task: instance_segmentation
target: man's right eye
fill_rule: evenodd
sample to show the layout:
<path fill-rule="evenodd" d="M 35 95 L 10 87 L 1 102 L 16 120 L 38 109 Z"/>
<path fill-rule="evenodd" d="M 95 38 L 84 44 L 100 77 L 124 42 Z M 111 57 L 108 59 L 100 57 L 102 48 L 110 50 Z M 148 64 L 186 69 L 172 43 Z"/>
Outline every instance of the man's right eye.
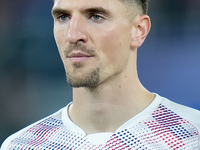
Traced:
<path fill-rule="evenodd" d="M 65 21 L 69 19 L 69 16 L 65 15 L 62 15 L 58 16 L 58 19 L 61 21 Z"/>

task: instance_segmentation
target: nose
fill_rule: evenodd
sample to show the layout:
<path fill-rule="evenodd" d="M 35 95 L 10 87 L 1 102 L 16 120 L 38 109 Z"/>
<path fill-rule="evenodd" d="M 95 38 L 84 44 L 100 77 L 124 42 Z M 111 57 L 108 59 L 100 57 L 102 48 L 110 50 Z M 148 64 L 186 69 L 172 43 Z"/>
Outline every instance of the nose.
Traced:
<path fill-rule="evenodd" d="M 66 38 L 67 40 L 70 44 L 75 44 L 80 41 L 86 43 L 88 39 L 86 33 L 86 32 L 84 28 L 84 20 L 80 18 L 82 17 L 72 17 L 70 20 L 69 28 L 68 29 Z"/>

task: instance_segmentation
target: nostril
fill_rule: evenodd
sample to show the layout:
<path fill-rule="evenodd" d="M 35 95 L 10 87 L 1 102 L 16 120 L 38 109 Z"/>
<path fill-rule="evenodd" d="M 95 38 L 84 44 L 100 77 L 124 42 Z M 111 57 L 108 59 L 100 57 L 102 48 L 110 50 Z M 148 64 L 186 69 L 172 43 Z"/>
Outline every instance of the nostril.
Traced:
<path fill-rule="evenodd" d="M 66 36 L 68 42 L 71 43 L 75 44 L 76 43 L 80 41 L 85 43 L 86 41 L 87 43 L 87 39 L 88 39 L 86 34 L 85 31 L 80 30 L 80 28 L 76 27 L 77 28 L 73 27 L 75 28 L 70 28 L 68 31 L 67 35 Z"/>
<path fill-rule="evenodd" d="M 84 42 L 84 40 L 82 39 L 78 40 Z"/>

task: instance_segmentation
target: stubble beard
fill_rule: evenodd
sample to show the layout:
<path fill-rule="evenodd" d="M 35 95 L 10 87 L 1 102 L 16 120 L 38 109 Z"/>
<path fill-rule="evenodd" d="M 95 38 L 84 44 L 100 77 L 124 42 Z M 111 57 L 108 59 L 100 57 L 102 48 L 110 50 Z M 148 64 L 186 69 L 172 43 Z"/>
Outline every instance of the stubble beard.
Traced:
<path fill-rule="evenodd" d="M 66 72 L 67 81 L 70 86 L 75 88 L 86 87 L 93 87 L 97 85 L 99 83 L 100 79 L 99 72 L 99 68 L 95 68 L 97 69 L 93 69 L 86 73 L 84 73 L 78 72 L 78 69 L 74 72 L 73 73 L 69 72 Z M 74 66 L 74 67 L 78 67 L 78 68 L 82 65 L 81 64 L 77 64 L 75 65 Z M 75 73 L 76 72 L 78 73 Z"/>
<path fill-rule="evenodd" d="M 73 70 L 71 71 L 67 70 L 67 67 L 66 70 L 66 75 L 67 81 L 69 85 L 75 88 L 86 87 L 92 87 L 98 84 L 100 80 L 100 76 L 99 73 L 100 69 L 97 67 L 98 68 L 93 68 L 89 70 L 87 70 L 85 69 L 83 64 L 81 63 L 73 63 Z M 87 53 L 91 55 L 95 55 L 95 51 L 93 48 L 85 46 L 85 45 L 81 43 L 76 43 L 78 44 L 70 44 L 68 48 L 64 51 L 66 57 L 71 52 L 75 50 L 80 50 Z"/>

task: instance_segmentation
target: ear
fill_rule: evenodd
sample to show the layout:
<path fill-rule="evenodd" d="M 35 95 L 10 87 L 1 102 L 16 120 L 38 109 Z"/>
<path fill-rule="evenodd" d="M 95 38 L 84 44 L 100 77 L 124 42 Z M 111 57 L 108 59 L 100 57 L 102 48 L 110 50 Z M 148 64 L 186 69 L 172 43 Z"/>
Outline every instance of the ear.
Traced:
<path fill-rule="evenodd" d="M 139 16 L 135 17 L 134 22 L 134 24 L 131 31 L 131 45 L 129 45 L 133 48 L 137 48 L 141 46 L 148 34 L 150 30 L 151 26 L 151 24 L 149 16 L 145 15 L 141 15 L 143 16 Z"/>

